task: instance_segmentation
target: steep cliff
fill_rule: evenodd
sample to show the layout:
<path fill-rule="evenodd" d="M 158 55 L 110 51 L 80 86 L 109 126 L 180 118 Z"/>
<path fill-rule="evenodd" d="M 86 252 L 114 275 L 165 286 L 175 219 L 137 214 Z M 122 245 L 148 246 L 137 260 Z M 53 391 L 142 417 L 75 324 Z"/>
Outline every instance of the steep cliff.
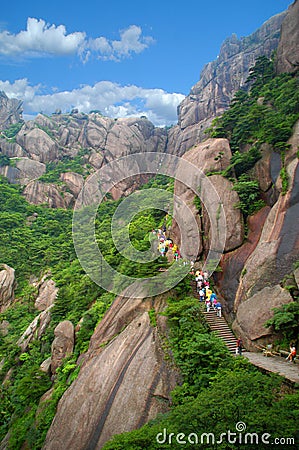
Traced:
<path fill-rule="evenodd" d="M 296 1 L 289 7 L 288 13 L 282 25 L 281 34 L 281 38 L 278 46 L 277 53 L 277 58 L 276 69 L 278 73 L 289 72 L 294 72 L 298 71 L 299 65 L 299 50 L 298 46 L 299 36 L 298 22 L 299 10 L 299 4 L 298 0 L 294 0 Z"/>
<path fill-rule="evenodd" d="M 235 93 L 244 86 L 250 70 L 258 56 L 264 55 L 270 57 L 272 53 L 278 46 L 281 24 L 286 15 L 286 11 L 273 17 L 266 22 L 255 32 L 249 36 L 238 39 L 235 34 L 226 39 L 222 45 L 217 60 L 209 63 L 202 70 L 199 82 L 193 86 L 188 96 L 183 100 L 178 109 L 178 124 L 170 130 L 169 135 L 168 152 L 180 155 L 193 146 L 205 139 L 205 130 L 210 125 L 213 118 L 222 114 L 228 107 Z"/>

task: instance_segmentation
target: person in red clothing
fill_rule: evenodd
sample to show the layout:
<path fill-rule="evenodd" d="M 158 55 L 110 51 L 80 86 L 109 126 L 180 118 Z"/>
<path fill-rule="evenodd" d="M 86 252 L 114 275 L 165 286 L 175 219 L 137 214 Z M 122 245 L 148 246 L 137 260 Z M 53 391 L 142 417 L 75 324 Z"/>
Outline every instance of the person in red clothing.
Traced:
<path fill-rule="evenodd" d="M 287 358 L 285 358 L 291 362 L 295 362 L 296 352 L 296 347 L 293 345 L 291 345 L 290 350 L 290 352 Z"/>

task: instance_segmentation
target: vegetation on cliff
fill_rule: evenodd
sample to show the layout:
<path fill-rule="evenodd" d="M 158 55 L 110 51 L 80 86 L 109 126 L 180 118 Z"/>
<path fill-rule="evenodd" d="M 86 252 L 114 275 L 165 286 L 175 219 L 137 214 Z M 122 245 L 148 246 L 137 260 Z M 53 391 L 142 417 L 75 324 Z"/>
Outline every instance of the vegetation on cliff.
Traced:
<path fill-rule="evenodd" d="M 276 76 L 274 70 L 273 61 L 263 56 L 257 59 L 255 66 L 251 69 L 247 82 L 250 86 L 248 90 L 241 90 L 237 92 L 228 110 L 220 117 L 215 118 L 212 125 L 207 131 L 211 137 L 224 137 L 228 139 L 233 153 L 229 167 L 222 172 L 225 177 L 233 177 L 235 184 L 234 190 L 242 194 L 242 199 L 239 206 L 245 216 L 250 215 L 264 204 L 259 197 L 258 180 L 251 179 L 249 171 L 261 157 L 261 145 L 266 143 L 272 146 L 274 152 L 278 152 L 281 157 L 282 166 L 280 174 L 282 181 L 283 194 L 287 192 L 288 186 L 287 174 L 284 166 L 285 156 L 288 149 L 287 141 L 291 137 L 294 125 L 299 117 L 299 77 L 293 74 L 283 74 Z"/>

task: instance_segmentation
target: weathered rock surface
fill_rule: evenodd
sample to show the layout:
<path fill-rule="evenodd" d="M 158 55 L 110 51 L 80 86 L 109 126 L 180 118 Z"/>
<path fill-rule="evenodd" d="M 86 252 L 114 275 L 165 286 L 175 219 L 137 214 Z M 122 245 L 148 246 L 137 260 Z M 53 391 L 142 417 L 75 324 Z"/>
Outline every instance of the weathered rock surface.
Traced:
<path fill-rule="evenodd" d="M 33 160 L 26 157 L 22 157 L 15 160 L 15 166 L 4 166 L 0 167 L 0 174 L 6 177 L 10 183 L 15 184 L 27 185 L 31 181 L 37 179 L 45 173 L 46 169 L 45 164 Z"/>
<path fill-rule="evenodd" d="M 239 307 L 240 303 L 253 295 L 266 286 L 271 286 L 280 282 L 285 275 L 290 272 L 293 264 L 298 258 L 299 244 L 299 234 L 297 225 L 299 217 L 299 170 L 298 159 L 296 155 L 299 142 L 299 123 L 297 123 L 294 129 L 294 133 L 292 137 L 289 141 L 290 145 L 286 162 L 286 167 L 289 179 L 289 191 L 284 195 L 280 194 L 278 199 L 271 209 L 265 221 L 259 241 L 255 248 L 246 261 L 244 268 L 245 273 L 241 280 L 236 294 L 235 305 L 235 310 Z M 281 182 L 279 178 L 276 182 L 276 189 L 281 191 Z"/>
<path fill-rule="evenodd" d="M 74 344 L 74 328 L 73 324 L 69 320 L 65 320 L 57 325 L 54 331 L 55 338 L 52 343 L 51 350 L 51 370 L 52 374 L 55 374 L 57 369 L 62 363 L 63 359 L 68 355 L 69 355 L 73 352 Z"/>
<path fill-rule="evenodd" d="M 32 159 L 40 162 L 45 163 L 52 161 L 58 158 L 58 145 L 46 132 L 39 128 L 31 128 L 31 124 L 23 127 L 21 131 L 17 134 L 16 139 L 17 143 L 22 146 Z"/>
<path fill-rule="evenodd" d="M 3 130 L 7 128 L 11 125 L 22 121 L 22 101 L 15 99 L 9 99 L 4 91 L 0 91 L 0 130 Z"/>
<path fill-rule="evenodd" d="M 212 238 L 211 234 L 217 229 L 217 233 L 221 241 L 225 238 L 224 247 L 224 251 L 229 251 L 241 245 L 244 235 L 244 230 L 242 218 L 240 211 L 235 206 L 239 201 L 238 194 L 232 190 L 232 183 L 220 175 L 212 175 L 202 180 L 200 187 L 200 195 L 202 206 L 201 216 L 194 203 L 196 195 L 190 188 L 180 181 L 175 181 L 175 194 L 179 200 L 175 202 L 174 211 L 174 217 L 188 217 L 183 208 L 188 207 L 196 222 L 200 231 L 204 229 L 205 241 L 204 247 L 202 240 L 199 250 L 199 255 L 202 251 L 203 247 L 208 248 L 211 242 Z M 180 173 L 190 172 L 190 167 L 182 161 L 188 161 L 198 169 L 199 179 L 201 174 L 213 171 L 220 171 L 226 168 L 229 164 L 231 156 L 231 152 L 229 144 L 226 139 L 209 139 L 194 147 L 183 156 L 179 169 Z M 183 224 L 187 237 L 185 241 L 181 243 L 181 233 L 178 226 L 177 220 L 173 225 L 172 232 L 173 239 L 179 244 L 183 256 L 189 259 L 193 259 L 199 257 L 195 252 L 193 243 L 196 239 L 194 226 L 188 226 L 188 222 Z M 219 208 L 223 209 L 225 216 L 225 222 L 224 227 L 219 228 L 217 222 L 220 213 Z"/>
<path fill-rule="evenodd" d="M 43 311 L 53 305 L 57 296 L 58 290 L 55 283 L 52 279 L 46 279 L 41 282 L 41 283 L 38 290 L 38 295 L 35 301 L 35 308 L 39 310 L 39 311 Z"/>
<path fill-rule="evenodd" d="M 286 16 L 282 24 L 281 31 L 281 38 L 278 46 L 277 53 L 277 60 L 276 67 L 277 73 L 291 72 L 292 73 L 298 71 L 299 67 L 299 50 L 298 46 L 299 38 L 299 1 L 295 0 L 295 1 L 289 8 Z"/>
<path fill-rule="evenodd" d="M 272 52 L 278 47 L 280 27 L 287 12 L 284 12 L 273 17 L 266 22 L 255 32 L 249 36 L 238 39 L 235 34 L 226 39 L 222 45 L 218 58 L 204 67 L 201 73 L 199 82 L 193 86 L 188 96 L 183 100 L 178 109 L 178 125 L 172 128 L 169 133 L 167 152 L 180 155 L 204 139 L 206 128 L 210 126 L 212 119 L 222 114 L 228 107 L 235 93 L 244 85 L 249 73 L 249 69 L 253 66 L 257 57 L 264 55 L 270 57 Z"/>
<path fill-rule="evenodd" d="M 273 341 L 273 331 L 269 328 L 264 327 L 264 323 L 268 320 L 273 317 L 273 313 L 272 309 L 283 305 L 292 302 L 293 300 L 289 292 L 283 289 L 278 285 L 270 287 L 265 287 L 242 303 L 239 307 L 237 312 L 236 319 L 233 324 L 233 328 L 236 334 L 237 335 L 241 335 L 244 340 L 245 347 L 250 350 L 257 351 L 256 345 L 261 346 Z"/>
<path fill-rule="evenodd" d="M 42 176 L 45 172 L 46 171 L 46 167 L 43 163 L 33 160 L 32 159 L 23 157 L 24 158 L 18 158 L 16 161 L 16 167 L 19 171 L 18 178 L 18 182 L 22 185 L 27 185 L 30 181 L 35 180 Z"/>
<path fill-rule="evenodd" d="M 0 312 L 4 311 L 11 305 L 14 300 L 14 290 L 16 286 L 15 273 L 14 269 L 5 264 L 0 264 Z"/>
<path fill-rule="evenodd" d="M 58 186 L 54 184 L 50 184 L 44 183 L 40 181 L 31 181 L 24 190 L 24 195 L 27 201 L 34 204 L 46 204 L 52 208 L 68 208 L 72 204 L 73 200 L 73 195 L 68 192 L 63 192 L 62 190 L 58 190 Z"/>
<path fill-rule="evenodd" d="M 84 448 L 100 448 L 112 435 L 137 428 L 141 426 L 160 412 L 165 412 L 168 408 L 170 398 L 169 394 L 176 382 L 174 372 L 167 367 L 164 361 L 158 331 L 151 327 L 148 311 L 154 307 L 159 312 L 166 306 L 164 298 L 156 299 L 154 305 L 152 299 L 138 299 L 123 297 L 118 297 L 96 329 L 91 341 L 90 347 L 78 377 L 64 395 L 59 403 L 57 413 L 49 431 L 43 449 L 71 448 L 77 450 Z M 166 319 L 158 316 L 159 328 L 163 328 Z"/>

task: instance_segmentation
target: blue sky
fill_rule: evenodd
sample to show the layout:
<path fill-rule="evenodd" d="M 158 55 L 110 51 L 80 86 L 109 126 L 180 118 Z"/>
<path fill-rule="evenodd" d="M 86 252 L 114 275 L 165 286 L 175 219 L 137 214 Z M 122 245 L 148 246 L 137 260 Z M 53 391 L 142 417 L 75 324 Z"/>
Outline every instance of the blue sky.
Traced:
<path fill-rule="evenodd" d="M 58 109 L 68 113 L 73 107 L 87 113 L 91 110 L 98 109 L 104 114 L 113 117 L 139 116 L 144 114 L 158 126 L 168 125 L 176 122 L 176 107 L 197 81 L 204 65 L 217 57 L 222 41 L 233 33 L 240 37 L 251 34 L 272 16 L 286 9 L 291 4 L 292 0 L 253 0 L 249 2 L 231 1 L 225 2 L 217 0 L 211 1 L 189 0 L 182 1 L 154 0 L 150 2 L 116 0 L 112 1 L 92 0 L 76 1 L 62 0 L 40 1 L 32 0 L 30 2 L 16 0 L 2 4 L 0 24 L 0 90 L 4 90 L 9 97 L 14 97 L 24 100 L 24 118 L 38 112 L 51 113 Z"/>

